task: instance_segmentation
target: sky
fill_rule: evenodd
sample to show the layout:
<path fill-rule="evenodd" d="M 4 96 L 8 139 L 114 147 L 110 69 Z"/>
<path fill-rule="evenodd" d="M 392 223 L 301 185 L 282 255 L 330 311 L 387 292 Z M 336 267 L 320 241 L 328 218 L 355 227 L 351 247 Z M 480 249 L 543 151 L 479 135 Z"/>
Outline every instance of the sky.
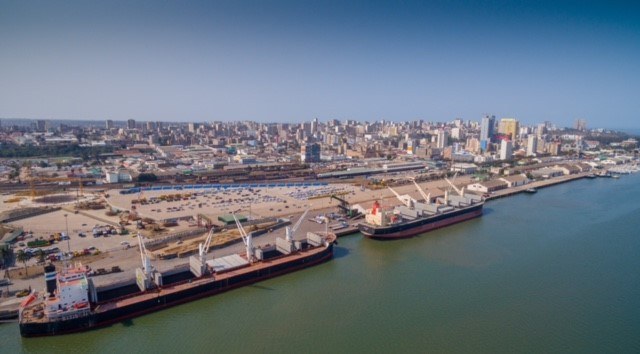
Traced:
<path fill-rule="evenodd" d="M 337 119 L 413 121 L 420 118 L 427 121 L 478 120 L 486 113 L 502 117 L 514 117 L 529 125 L 548 120 L 569 127 L 578 118 L 586 120 L 590 128 L 640 128 L 640 1 L 501 1 L 487 0 L 465 1 L 268 1 L 111 1 L 0 1 L 0 118 L 93 119 L 179 121 L 247 120 L 281 122 Z"/>

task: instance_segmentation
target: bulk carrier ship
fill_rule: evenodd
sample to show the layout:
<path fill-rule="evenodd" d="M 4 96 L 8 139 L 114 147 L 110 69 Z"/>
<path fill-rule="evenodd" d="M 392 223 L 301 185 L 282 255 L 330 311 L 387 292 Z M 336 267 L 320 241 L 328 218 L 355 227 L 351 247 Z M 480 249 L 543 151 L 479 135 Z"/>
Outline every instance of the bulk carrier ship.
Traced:
<path fill-rule="evenodd" d="M 214 232 L 210 232 L 205 242 L 199 245 L 199 254 L 190 257 L 188 273 L 165 278 L 151 266 L 142 238 L 138 237 L 143 267 L 136 270 L 137 290 L 123 295 L 126 290 L 110 289 L 111 298 L 106 294 L 101 294 L 87 275 L 88 268 L 78 264 L 64 268 L 61 272 L 57 272 L 52 264 L 45 267 L 46 291 L 41 294 L 33 293 L 24 300 L 19 311 L 19 322 L 20 332 L 23 337 L 57 335 L 83 331 L 116 323 L 121 321 L 208 296 L 322 263 L 332 258 L 336 235 L 331 233 L 307 233 L 305 240 L 297 241 L 293 239 L 293 234 L 300 224 L 301 218 L 293 228 L 287 227 L 286 238 L 276 238 L 276 244 L 253 248 L 250 234 L 246 233 L 236 218 L 246 248 L 246 255 L 235 254 L 210 260 L 205 259 Z M 174 279 L 172 283 L 162 284 L 170 278 Z M 113 294 L 121 295 L 113 298 Z"/>
<path fill-rule="evenodd" d="M 426 194 L 418 184 L 412 181 L 426 202 L 419 202 L 408 195 L 399 195 L 396 191 L 388 187 L 403 204 L 390 210 L 383 210 L 378 201 L 374 202 L 373 207 L 366 212 L 365 222 L 358 224 L 358 229 L 364 236 L 374 239 L 388 240 L 393 239 L 407 238 L 436 229 L 471 219 L 482 215 L 484 201 L 480 196 L 472 195 L 465 195 L 464 188 L 458 189 L 448 179 L 444 179 L 450 184 L 451 189 L 455 189 L 458 195 L 450 195 L 450 190 L 446 191 L 444 197 L 437 199 L 435 203 L 431 203 L 430 194 Z"/>

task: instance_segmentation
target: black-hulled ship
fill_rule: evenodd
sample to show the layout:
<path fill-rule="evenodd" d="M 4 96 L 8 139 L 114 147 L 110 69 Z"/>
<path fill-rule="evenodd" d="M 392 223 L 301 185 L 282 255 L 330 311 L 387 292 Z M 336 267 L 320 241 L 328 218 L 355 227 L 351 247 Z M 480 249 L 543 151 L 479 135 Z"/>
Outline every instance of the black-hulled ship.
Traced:
<path fill-rule="evenodd" d="M 392 239 L 407 238 L 436 229 L 478 217 L 482 215 L 484 202 L 480 196 L 472 195 L 465 195 L 464 189 L 460 190 L 456 189 L 459 195 L 451 195 L 447 190 L 443 198 L 437 198 L 433 204 L 429 195 L 425 194 L 418 184 L 414 183 L 424 198 L 425 202 L 419 202 L 407 195 L 400 196 L 393 189 L 389 188 L 403 204 L 386 211 L 377 200 L 371 209 L 367 210 L 364 222 L 359 224 L 358 229 L 364 236 L 375 239 Z"/>
<path fill-rule="evenodd" d="M 163 275 L 154 271 L 145 255 L 144 244 L 140 241 L 141 254 L 143 259 L 143 267 L 137 269 L 136 278 L 139 289 L 107 300 L 101 300 L 101 294 L 97 291 L 87 273 L 88 269 L 79 265 L 64 268 L 61 272 L 56 272 L 55 267 L 50 265 L 45 268 L 46 291 L 41 294 L 33 293 L 22 304 L 19 315 L 20 334 L 25 337 L 56 335 L 83 331 L 120 322 L 127 319 L 212 295 L 322 263 L 332 258 L 335 234 L 307 233 L 305 240 L 295 241 L 287 231 L 287 239 L 277 238 L 276 244 L 253 248 L 250 235 L 243 235 L 247 250 L 246 255 L 233 255 L 206 260 L 204 256 L 208 250 L 211 238 L 211 233 L 197 255 L 190 258 L 190 269 L 177 282 L 163 284 Z"/>

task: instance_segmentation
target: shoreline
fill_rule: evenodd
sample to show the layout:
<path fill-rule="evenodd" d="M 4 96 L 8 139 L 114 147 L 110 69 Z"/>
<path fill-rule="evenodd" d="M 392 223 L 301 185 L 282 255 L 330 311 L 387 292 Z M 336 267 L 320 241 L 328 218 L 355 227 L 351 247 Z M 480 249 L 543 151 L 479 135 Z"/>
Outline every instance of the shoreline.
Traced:
<path fill-rule="evenodd" d="M 582 179 L 591 173 L 589 172 L 585 172 L 573 175 L 569 175 L 551 178 L 539 181 L 535 181 L 521 186 L 509 188 L 497 191 L 491 194 L 491 196 L 486 198 L 487 201 L 511 196 L 519 194 L 530 188 L 534 188 L 539 189 Z M 37 287 L 41 280 L 40 276 L 33 278 L 17 280 L 12 281 L 12 287 L 19 288 L 25 288 L 28 286 L 33 286 Z M 349 236 L 358 233 L 357 222 L 353 222 L 348 228 L 333 231 L 337 237 Z M 335 206 L 328 206 L 323 203 L 319 203 L 319 207 L 310 209 L 314 214 L 325 214 L 334 210 Z M 300 232 L 312 231 L 317 228 L 324 229 L 324 226 L 305 222 L 301 228 Z M 163 266 L 159 267 L 168 269 L 178 267 L 174 262 L 170 262 Z M 374 197 L 359 201 L 358 203 L 371 203 L 379 198 Z M 132 249 L 119 251 L 124 257 L 124 253 L 129 253 L 133 255 Z M 237 247 L 229 247 L 224 253 L 230 252 Z M 415 186 L 400 186 L 404 189 L 409 188 L 415 189 Z M 395 196 L 385 196 L 381 199 L 393 198 L 395 201 Z M 126 272 L 119 274 L 124 277 Z M 401 188 L 396 187 L 400 193 Z M 442 181 L 433 181 L 437 183 Z M 389 192 L 387 189 L 383 191 Z M 256 241 L 260 241 L 259 237 Z M 114 258 L 112 256 L 106 258 Z M 12 297 L 8 300 L 16 298 Z M 20 285 L 16 286 L 18 282 Z"/>

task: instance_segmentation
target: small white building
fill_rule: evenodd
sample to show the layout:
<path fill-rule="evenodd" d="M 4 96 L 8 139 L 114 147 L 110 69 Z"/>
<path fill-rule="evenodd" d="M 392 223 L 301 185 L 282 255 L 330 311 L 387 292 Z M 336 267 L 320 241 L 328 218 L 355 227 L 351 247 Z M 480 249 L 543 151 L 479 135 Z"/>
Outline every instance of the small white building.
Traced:
<path fill-rule="evenodd" d="M 451 171 L 454 172 L 460 172 L 464 174 L 471 174 L 477 172 L 478 166 L 474 164 L 468 163 L 454 163 L 451 167 Z"/>
<path fill-rule="evenodd" d="M 132 179 L 133 180 L 131 175 L 128 171 L 121 169 L 122 170 L 114 171 L 106 171 L 105 174 L 105 183 L 120 183 L 125 182 L 123 183 L 132 182 Z"/>
<path fill-rule="evenodd" d="M 500 179 L 498 180 L 493 180 L 482 182 L 475 183 L 467 185 L 467 190 L 476 192 L 485 193 L 493 192 L 499 190 L 508 188 L 508 183 Z"/>
<path fill-rule="evenodd" d="M 561 176 L 564 174 L 562 170 L 553 168 L 542 168 L 540 169 L 534 170 L 529 173 L 535 178 L 544 178 L 544 179 Z"/>
<path fill-rule="evenodd" d="M 506 182 L 509 188 L 521 186 L 529 183 L 530 182 L 528 178 L 524 174 L 520 174 L 520 175 L 507 176 L 499 179 L 505 182 Z"/>

